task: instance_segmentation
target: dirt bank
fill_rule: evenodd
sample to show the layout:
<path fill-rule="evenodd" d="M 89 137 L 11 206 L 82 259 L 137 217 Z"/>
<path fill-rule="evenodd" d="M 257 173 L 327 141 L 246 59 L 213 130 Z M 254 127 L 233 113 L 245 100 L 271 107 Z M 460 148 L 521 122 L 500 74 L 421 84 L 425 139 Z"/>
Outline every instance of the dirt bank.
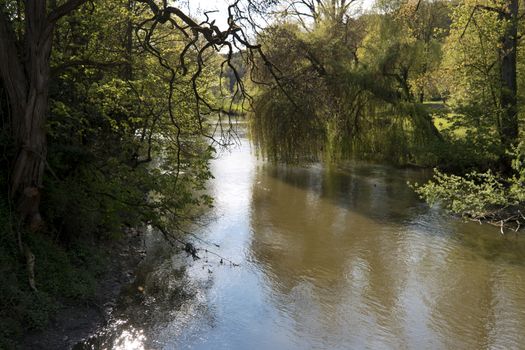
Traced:
<path fill-rule="evenodd" d="M 108 256 L 107 270 L 99 281 L 95 295 L 92 302 L 85 304 L 63 300 L 61 308 L 45 330 L 28 334 L 21 341 L 20 349 L 33 349 L 52 350 L 69 349 L 80 341 L 88 337 L 102 327 L 109 318 L 122 287 L 134 281 L 134 270 L 145 255 L 143 236 L 136 231 L 128 231 L 125 237 L 115 242 L 108 243 L 105 249 Z"/>

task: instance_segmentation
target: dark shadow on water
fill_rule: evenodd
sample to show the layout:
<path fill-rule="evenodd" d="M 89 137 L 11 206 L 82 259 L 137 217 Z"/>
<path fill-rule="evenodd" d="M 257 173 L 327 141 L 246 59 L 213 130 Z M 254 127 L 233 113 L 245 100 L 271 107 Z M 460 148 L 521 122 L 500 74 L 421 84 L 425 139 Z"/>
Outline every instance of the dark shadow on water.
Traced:
<path fill-rule="evenodd" d="M 326 169 L 320 165 L 316 165 L 308 167 L 298 167 L 264 164 L 263 172 L 271 177 L 292 186 L 314 193 L 324 200 L 328 200 L 334 204 L 351 211 L 381 222 L 390 223 L 400 223 L 427 212 L 428 208 L 419 200 L 414 192 L 407 185 L 407 181 L 420 183 L 429 178 L 429 171 L 401 170 L 381 165 L 361 164 L 349 165 L 342 167 Z"/>
<path fill-rule="evenodd" d="M 373 221 L 378 225 L 395 227 L 399 230 L 415 229 L 422 234 L 434 236 L 442 236 L 460 244 L 486 260 L 503 262 L 511 264 L 525 265 L 525 240 L 523 231 L 517 233 L 507 230 L 505 235 L 501 235 L 498 228 L 486 224 L 480 225 L 474 222 L 467 222 L 451 215 L 438 208 L 429 208 L 406 183 L 424 183 L 433 176 L 431 169 L 399 169 L 384 165 L 361 163 L 350 164 L 330 169 L 317 165 L 300 167 L 296 166 L 275 165 L 264 163 L 260 167 L 253 189 L 254 202 L 259 201 L 260 188 L 274 186 L 267 181 L 275 180 L 305 191 L 304 200 L 312 195 L 320 200 L 327 201 L 341 208 L 363 216 Z"/>

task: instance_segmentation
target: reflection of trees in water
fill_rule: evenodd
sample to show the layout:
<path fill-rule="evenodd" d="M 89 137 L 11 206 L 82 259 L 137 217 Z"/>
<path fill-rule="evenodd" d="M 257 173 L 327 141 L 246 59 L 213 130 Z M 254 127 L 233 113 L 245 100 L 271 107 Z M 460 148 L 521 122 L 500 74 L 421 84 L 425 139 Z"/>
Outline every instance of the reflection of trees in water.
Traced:
<path fill-rule="evenodd" d="M 394 239 L 384 239 L 389 233 L 381 223 L 374 218 L 374 214 L 367 216 L 360 214 L 366 211 L 388 217 L 391 212 L 384 188 L 399 185 L 395 183 L 387 184 L 379 177 L 374 183 L 365 177 L 350 177 L 340 173 L 328 175 L 321 170 L 296 170 L 282 168 L 273 171 L 269 177 L 263 171 L 258 174 L 254 185 L 251 217 L 254 234 L 251 247 L 254 256 L 269 277 L 276 294 L 277 302 L 286 306 L 297 320 L 299 327 L 312 326 L 304 331 L 320 335 L 329 334 L 335 339 L 376 334 L 378 329 L 356 331 L 356 327 L 380 325 L 398 336 L 394 316 L 399 313 L 397 302 L 404 283 L 402 258 L 404 254 Z M 362 279 L 354 278 L 353 274 L 362 275 Z M 400 192 L 403 199 L 407 195 Z M 394 251 L 400 254 L 387 254 Z"/>
<path fill-rule="evenodd" d="M 281 166 L 275 167 L 268 167 L 264 170 L 269 176 L 295 187 L 301 188 L 307 191 L 309 197 L 313 193 L 337 206 L 350 210 L 377 220 L 399 222 L 416 214 L 415 209 L 423 209 L 424 205 L 419 205 L 416 194 L 406 185 L 408 180 L 415 181 L 428 178 L 426 172 L 409 170 L 400 170 L 386 166 L 372 165 L 353 165 L 330 171 L 320 167 L 304 168 L 297 168 Z"/>
<path fill-rule="evenodd" d="M 380 345 L 425 347 L 442 343 L 449 347 L 481 346 L 489 343 L 491 330 L 498 334 L 493 315 L 504 300 L 515 308 L 512 317 L 524 330 L 525 279 L 509 293 L 503 293 L 501 285 L 509 282 L 509 274 L 494 274 L 494 264 L 472 249 L 471 235 L 486 241 L 500 241 L 499 236 L 483 234 L 477 226 L 435 217 L 422 206 L 416 206 L 414 196 L 406 186 L 406 172 L 394 173 L 387 168 L 358 169 L 355 174 L 327 173 L 320 169 L 271 168 L 258 172 L 253 188 L 251 224 L 254 234 L 249 248 L 272 287 L 272 297 L 278 308 L 287 312 L 294 319 L 296 331 L 309 337 L 329 339 L 347 344 L 370 344 L 371 338 Z M 525 276 L 523 267 L 511 265 L 505 259 L 504 268 L 518 269 L 519 276 Z M 495 243 L 483 243 L 491 247 Z"/>

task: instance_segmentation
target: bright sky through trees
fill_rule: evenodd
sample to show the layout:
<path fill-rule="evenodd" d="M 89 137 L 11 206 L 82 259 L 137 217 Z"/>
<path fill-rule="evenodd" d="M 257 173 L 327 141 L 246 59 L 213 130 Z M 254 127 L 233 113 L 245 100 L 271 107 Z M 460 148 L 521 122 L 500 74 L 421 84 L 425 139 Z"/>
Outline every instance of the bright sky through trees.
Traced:
<path fill-rule="evenodd" d="M 224 0 L 189 0 L 188 4 L 191 13 L 201 18 L 203 10 L 208 11 L 218 11 L 216 12 L 208 14 L 211 19 L 216 20 L 216 24 L 222 29 L 225 29 L 227 26 L 226 18 L 227 20 L 227 5 L 232 1 Z M 375 1 L 376 0 L 361 0 L 362 8 L 367 9 L 371 8 Z"/>

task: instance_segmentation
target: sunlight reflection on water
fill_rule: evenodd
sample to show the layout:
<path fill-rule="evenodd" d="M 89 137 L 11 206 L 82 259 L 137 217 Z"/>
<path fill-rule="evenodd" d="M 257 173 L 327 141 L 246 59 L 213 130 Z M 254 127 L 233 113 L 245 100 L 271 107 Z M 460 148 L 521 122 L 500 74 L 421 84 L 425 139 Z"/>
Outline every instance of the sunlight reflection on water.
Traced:
<path fill-rule="evenodd" d="M 119 350 L 144 350 L 145 348 L 144 343 L 146 338 L 142 330 L 137 330 L 131 329 L 133 330 L 127 330 L 123 331 L 121 335 L 116 339 L 115 343 L 112 347 L 112 349 Z"/>

